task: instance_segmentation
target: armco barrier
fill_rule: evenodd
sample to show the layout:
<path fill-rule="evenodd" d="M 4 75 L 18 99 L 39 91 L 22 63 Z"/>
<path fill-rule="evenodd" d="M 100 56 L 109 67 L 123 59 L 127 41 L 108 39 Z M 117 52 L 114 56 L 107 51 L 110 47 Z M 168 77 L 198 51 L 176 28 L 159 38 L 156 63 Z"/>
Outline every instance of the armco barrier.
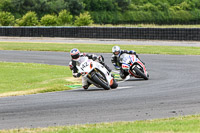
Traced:
<path fill-rule="evenodd" d="M 8 36 L 29 37 L 56 37 L 77 38 L 99 38 L 120 39 L 141 39 L 160 40 L 190 40 L 199 41 L 200 39 L 200 28 L 143 28 L 123 27 L 0 27 L 0 36 Z"/>

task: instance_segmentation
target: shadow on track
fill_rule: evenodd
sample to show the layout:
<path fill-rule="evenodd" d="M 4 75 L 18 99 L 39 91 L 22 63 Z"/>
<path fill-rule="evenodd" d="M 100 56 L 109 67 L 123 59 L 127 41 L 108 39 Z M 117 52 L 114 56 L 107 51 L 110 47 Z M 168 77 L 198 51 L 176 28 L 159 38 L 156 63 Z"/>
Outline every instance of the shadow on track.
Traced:
<path fill-rule="evenodd" d="M 129 81 L 146 81 L 143 79 L 134 79 L 132 78 L 127 80 L 124 82 Z"/>
<path fill-rule="evenodd" d="M 84 91 L 85 93 L 86 91 L 108 91 L 103 89 L 103 88 L 89 88 L 89 89 L 85 90 L 83 88 L 75 89 L 75 90 L 69 90 L 74 92 L 81 92 Z M 109 90 L 108 90 L 109 91 Z"/>

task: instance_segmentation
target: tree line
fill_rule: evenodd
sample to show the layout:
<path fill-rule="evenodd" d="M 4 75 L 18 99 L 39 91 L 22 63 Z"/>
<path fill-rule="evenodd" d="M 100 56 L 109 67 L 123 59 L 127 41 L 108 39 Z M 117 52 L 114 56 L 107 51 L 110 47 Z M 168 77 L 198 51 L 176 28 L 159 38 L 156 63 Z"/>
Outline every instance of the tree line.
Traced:
<path fill-rule="evenodd" d="M 79 26 L 84 25 L 88 25 L 93 23 L 98 24 L 136 24 L 140 23 L 153 24 L 200 24 L 200 4 L 199 0 L 0 0 L 0 24 L 3 25 L 19 25 L 24 25 L 23 21 L 27 21 L 28 17 L 31 21 L 35 21 L 34 25 L 77 25 Z M 10 24 L 5 23 L 5 19 L 11 20 Z M 30 19 L 33 16 L 33 20 Z"/>

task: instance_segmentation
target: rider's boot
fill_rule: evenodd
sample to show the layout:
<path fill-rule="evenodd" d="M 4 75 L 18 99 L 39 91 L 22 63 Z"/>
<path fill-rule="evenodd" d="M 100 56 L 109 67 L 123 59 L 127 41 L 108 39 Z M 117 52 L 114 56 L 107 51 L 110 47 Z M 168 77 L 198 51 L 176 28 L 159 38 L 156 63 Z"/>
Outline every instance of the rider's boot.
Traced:
<path fill-rule="evenodd" d="M 128 75 L 128 73 L 122 69 L 120 69 L 120 77 L 124 80 Z"/>
<path fill-rule="evenodd" d="M 127 78 L 126 77 L 123 73 L 120 73 L 120 77 L 123 79 Z"/>
<path fill-rule="evenodd" d="M 88 84 L 83 86 L 84 90 L 87 90 L 91 84 L 92 83 L 87 82 Z"/>
<path fill-rule="evenodd" d="M 87 90 L 91 84 L 91 83 L 88 82 L 86 77 L 82 76 L 82 85 L 85 90 Z"/>

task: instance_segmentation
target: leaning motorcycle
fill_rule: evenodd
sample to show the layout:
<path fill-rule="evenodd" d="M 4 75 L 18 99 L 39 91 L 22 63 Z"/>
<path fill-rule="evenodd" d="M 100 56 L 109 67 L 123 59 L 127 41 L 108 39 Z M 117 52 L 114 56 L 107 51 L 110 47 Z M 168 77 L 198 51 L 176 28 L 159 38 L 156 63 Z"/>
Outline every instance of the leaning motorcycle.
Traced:
<path fill-rule="evenodd" d="M 149 75 L 144 64 L 135 56 L 137 55 L 129 54 L 122 54 L 120 57 L 120 63 L 122 63 L 122 69 L 129 73 L 130 76 L 133 76 L 137 78 L 142 78 L 146 80 L 150 79 L 149 78 Z"/>
<path fill-rule="evenodd" d="M 106 90 L 113 89 L 118 87 L 118 85 L 116 81 L 109 71 L 101 64 L 99 62 L 95 61 L 91 60 L 93 59 L 88 59 L 88 57 L 81 57 L 77 63 L 78 63 L 77 66 L 79 73 L 81 73 L 81 75 L 87 78 L 87 81 L 99 88 L 104 88 Z"/>

